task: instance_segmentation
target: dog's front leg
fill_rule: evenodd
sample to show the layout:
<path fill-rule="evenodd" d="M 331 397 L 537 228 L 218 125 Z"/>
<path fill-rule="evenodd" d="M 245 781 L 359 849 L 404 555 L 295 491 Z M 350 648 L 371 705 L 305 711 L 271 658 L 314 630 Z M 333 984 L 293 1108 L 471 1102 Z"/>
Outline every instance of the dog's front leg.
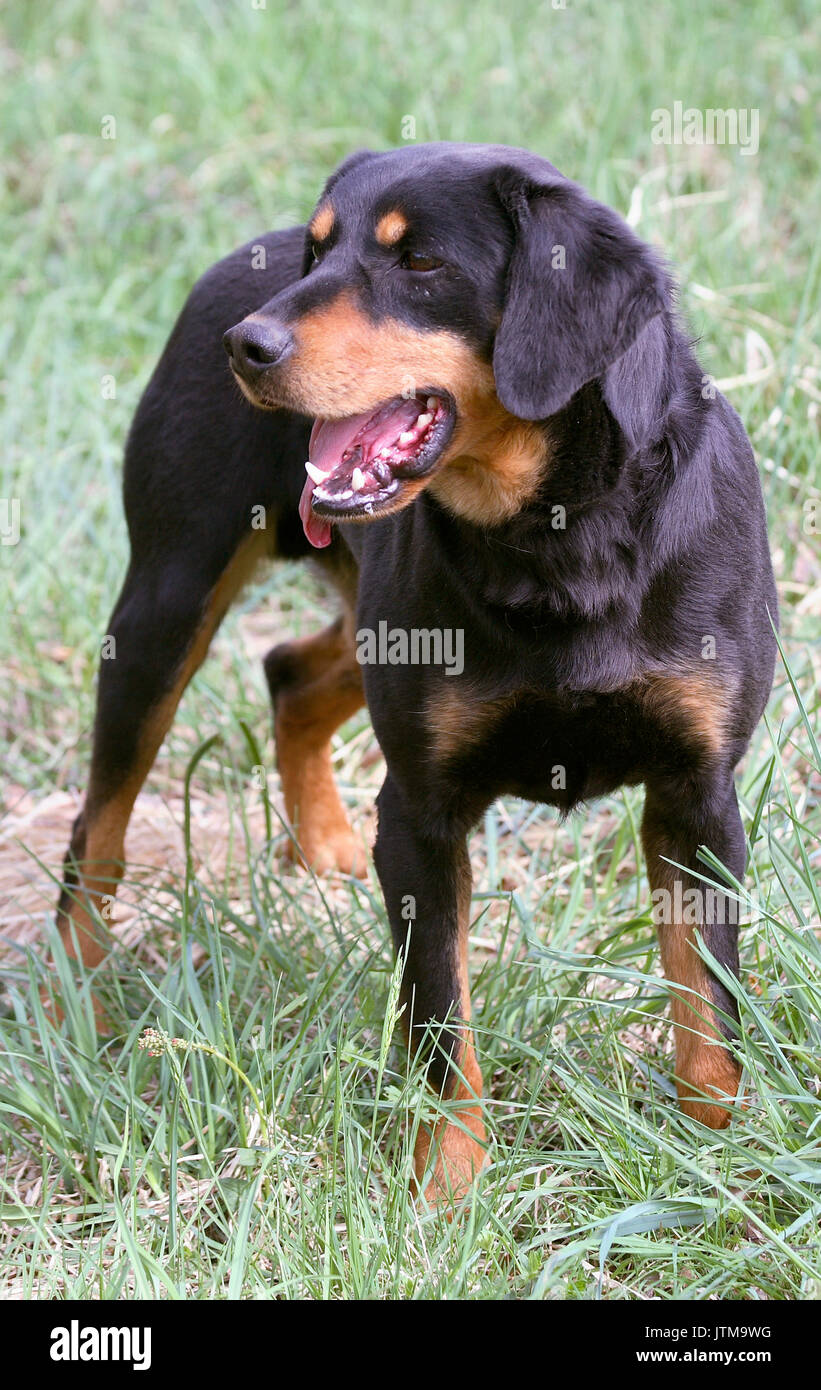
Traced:
<path fill-rule="evenodd" d="M 731 1102 L 738 1090 L 741 1070 L 727 1043 L 738 1031 L 738 1010 L 734 999 L 702 959 L 697 944 L 699 935 L 714 957 L 733 975 L 738 976 L 738 904 L 734 898 L 705 885 L 700 875 L 710 872 L 698 861 L 698 846 L 707 845 L 739 881 L 745 869 L 745 840 L 731 773 L 686 782 L 657 779 L 657 784 L 648 784 L 642 832 L 665 973 L 672 985 L 671 998 L 676 1040 L 676 1071 L 679 1096 L 684 1112 L 711 1128 L 722 1129 L 731 1119 Z"/>
<path fill-rule="evenodd" d="M 464 831 L 431 830 L 389 774 L 377 801 L 379 818 L 374 857 L 385 898 L 396 950 L 403 954 L 403 1022 L 410 1050 L 429 1049 L 429 1082 L 448 1103 L 449 1114 L 431 1130 L 421 1129 L 414 1152 L 415 1181 L 430 1202 L 449 1204 L 464 1196 L 476 1172 L 486 1163 L 485 1136 L 481 1105 L 482 1079 L 475 1055 L 469 1022 L 471 1013 L 467 961 L 471 874 Z"/>

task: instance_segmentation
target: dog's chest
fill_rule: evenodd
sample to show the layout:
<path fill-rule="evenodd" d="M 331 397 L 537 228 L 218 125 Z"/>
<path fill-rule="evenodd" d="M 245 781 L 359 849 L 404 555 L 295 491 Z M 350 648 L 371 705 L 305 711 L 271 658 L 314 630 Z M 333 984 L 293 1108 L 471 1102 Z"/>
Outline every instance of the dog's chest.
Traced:
<path fill-rule="evenodd" d="M 468 780 L 486 789 L 490 795 L 510 794 L 567 808 L 584 798 L 612 791 L 621 785 L 641 780 L 652 752 L 648 732 L 628 701 L 616 693 L 537 694 L 517 692 L 487 700 L 471 699 L 453 689 L 429 704 L 428 717 L 430 743 L 435 761 L 460 780 Z"/>

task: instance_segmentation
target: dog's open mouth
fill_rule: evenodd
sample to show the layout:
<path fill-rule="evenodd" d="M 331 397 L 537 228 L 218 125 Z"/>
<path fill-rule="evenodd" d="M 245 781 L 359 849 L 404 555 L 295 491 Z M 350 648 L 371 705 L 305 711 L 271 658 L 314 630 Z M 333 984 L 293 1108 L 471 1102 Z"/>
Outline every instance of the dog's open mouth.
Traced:
<path fill-rule="evenodd" d="M 330 543 L 332 522 L 376 517 L 382 510 L 393 510 L 406 484 L 429 473 L 441 456 L 452 435 L 456 417 L 450 397 L 431 389 L 406 397 L 396 397 L 372 411 L 337 420 L 316 419 L 310 438 L 306 483 L 300 502 L 300 514 L 307 539 L 317 548 Z"/>

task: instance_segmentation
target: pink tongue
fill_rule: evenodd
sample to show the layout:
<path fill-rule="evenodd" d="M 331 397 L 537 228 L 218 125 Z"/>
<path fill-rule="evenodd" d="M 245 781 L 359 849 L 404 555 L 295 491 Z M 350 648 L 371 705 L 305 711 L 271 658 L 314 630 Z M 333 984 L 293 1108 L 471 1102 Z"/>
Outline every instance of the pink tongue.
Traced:
<path fill-rule="evenodd" d="M 420 406 L 416 397 L 392 403 L 377 415 L 369 429 L 365 432 L 364 427 L 374 415 L 373 410 L 339 420 L 316 419 L 311 432 L 308 450 L 310 461 L 325 473 L 332 474 L 339 468 L 344 452 L 360 433 L 371 454 L 378 452 L 383 445 L 393 443 L 401 432 L 411 427 L 419 416 Z M 331 541 L 331 522 L 314 515 L 311 504 L 315 484 L 308 478 L 300 498 L 299 511 L 306 537 L 315 548 L 325 548 Z"/>
<path fill-rule="evenodd" d="M 375 414 L 373 410 L 339 420 L 316 419 L 309 440 L 309 457 L 312 463 L 327 473 L 336 472 L 346 449 L 356 440 L 366 446 L 369 457 L 375 454 L 383 447 L 394 443 L 400 433 L 408 429 L 415 423 L 421 412 L 420 401 L 414 397 L 407 400 L 401 399 L 392 401 Z"/>
<path fill-rule="evenodd" d="M 314 515 L 311 505 L 315 483 L 308 477 L 302 492 L 299 505 L 299 514 L 302 521 L 304 532 L 311 545 L 317 548 L 324 548 L 330 544 L 331 538 L 331 523 L 327 520 Z"/>
<path fill-rule="evenodd" d="M 342 454 L 373 414 L 373 410 L 358 415 L 337 420 L 316 419 L 311 432 L 308 450 L 310 461 L 325 472 L 333 472 L 340 463 Z"/>

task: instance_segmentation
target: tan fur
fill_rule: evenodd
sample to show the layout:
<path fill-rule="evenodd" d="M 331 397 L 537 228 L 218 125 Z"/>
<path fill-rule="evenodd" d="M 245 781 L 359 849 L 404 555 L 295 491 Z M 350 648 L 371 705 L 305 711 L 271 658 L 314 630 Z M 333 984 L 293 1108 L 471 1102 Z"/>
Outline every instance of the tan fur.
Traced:
<path fill-rule="evenodd" d="M 111 798 L 97 805 L 92 784 L 86 804 L 86 835 L 79 884 L 75 887 L 68 917 L 60 922 L 61 936 L 68 955 L 75 956 L 70 923 L 74 926 L 81 957 L 87 966 L 96 967 L 109 951 L 110 943 L 92 907 L 106 920 L 110 920 L 113 897 L 123 873 L 125 833 L 137 795 L 153 763 L 160 745 L 171 724 L 181 697 L 189 681 L 204 659 L 213 636 L 233 598 L 250 578 L 259 561 L 271 546 L 266 530 L 251 532 L 243 541 L 210 595 L 199 627 L 170 689 L 150 712 L 140 732 L 139 747 L 130 776 Z"/>
<path fill-rule="evenodd" d="M 335 868 L 364 877 L 367 861 L 363 845 L 355 839 L 337 791 L 332 768 L 330 739 L 335 731 L 364 704 L 361 670 L 356 660 L 350 621 L 335 624 L 316 636 L 289 645 L 298 659 L 299 682 L 285 687 L 276 700 L 275 729 L 278 764 L 287 814 L 297 836 L 301 858 L 319 873 Z"/>
<path fill-rule="evenodd" d="M 712 760 L 720 757 L 727 735 L 731 709 L 732 692 L 717 681 L 714 671 L 695 667 L 687 671 L 655 673 L 644 678 L 636 685 L 637 694 L 648 712 L 663 724 L 680 731 Z"/>
<path fill-rule="evenodd" d="M 309 415 L 340 418 L 369 410 L 409 389 L 439 388 L 451 393 L 459 416 L 452 438 L 435 472 L 413 488 L 406 486 L 392 511 L 407 505 L 428 484 L 452 512 L 489 527 L 515 514 L 535 493 L 549 460 L 544 438 L 536 426 L 510 415 L 497 400 L 493 372 L 457 333 L 422 331 L 394 320 L 371 321 L 362 311 L 347 290 L 329 304 L 306 315 L 293 325 L 298 343 L 277 388 L 288 405 Z"/>
<path fill-rule="evenodd" d="M 403 214 L 397 210 L 393 210 L 381 216 L 376 225 L 375 232 L 376 239 L 383 247 L 390 248 L 400 241 L 407 231 L 408 227 L 407 220 Z"/>
<path fill-rule="evenodd" d="M 309 225 L 309 231 L 313 240 L 318 243 L 325 241 L 333 229 L 335 221 L 335 211 L 331 203 L 326 201 L 321 204 L 314 215 Z"/>
<path fill-rule="evenodd" d="M 507 412 L 495 395 L 475 396 L 468 404 L 449 449 L 447 467 L 438 470 L 431 482 L 431 491 L 449 511 L 478 525 L 491 527 L 514 516 L 535 494 L 546 471 L 549 455 L 544 436 L 535 425 L 518 419 Z"/>
<path fill-rule="evenodd" d="M 711 1005 L 712 983 L 710 975 L 697 949 L 696 938 L 697 927 L 688 923 L 670 923 L 656 920 L 663 966 L 668 982 L 685 987 L 671 992 L 671 1006 L 676 1042 L 676 1080 L 680 1103 L 687 1114 L 713 1129 L 725 1128 L 731 1118 L 729 1110 L 723 1106 L 710 1104 L 706 1096 L 733 1097 L 737 1094 L 740 1074 L 737 1064 L 728 1050 L 714 1009 Z M 663 836 L 645 827 L 642 832 L 651 886 L 654 891 L 664 888 L 673 902 L 677 871 L 658 857 L 676 858 L 675 850 Z"/>
<path fill-rule="evenodd" d="M 243 378 L 236 373 L 233 373 L 233 379 L 243 395 L 252 405 L 257 405 L 258 401 L 255 394 L 243 379 Z"/>
<path fill-rule="evenodd" d="M 432 1131 L 420 1127 L 414 1154 L 414 1170 L 417 1189 L 421 1187 L 433 1150 L 434 1162 L 425 1191 L 426 1201 L 449 1210 L 465 1195 L 477 1173 L 487 1164 L 486 1136 L 481 1103 L 483 1080 L 475 1054 L 471 1029 L 464 1027 L 464 1042 L 455 1060 L 464 1079 L 459 1078 L 448 1103 L 457 1107 L 458 1124 L 455 1119 L 442 1119 Z M 471 893 L 471 874 L 467 851 L 459 870 L 458 899 L 459 930 L 456 965 L 460 991 L 459 1015 L 466 1025 L 471 1017 L 468 965 L 468 941 Z"/>
<path fill-rule="evenodd" d="M 443 762 L 478 745 L 509 711 L 514 709 L 527 692 L 519 691 L 490 700 L 484 699 L 475 691 L 456 688 L 448 681 L 434 688 L 428 700 L 425 713 L 430 751 L 436 761 Z"/>
<path fill-rule="evenodd" d="M 681 730 L 683 736 L 700 748 L 711 761 L 720 757 L 726 739 L 730 715 L 731 694 L 708 674 L 695 670 L 688 672 L 651 674 L 633 683 L 630 689 L 645 710 L 662 723 Z M 448 683 L 435 688 L 429 698 L 425 714 L 431 751 L 437 760 L 442 761 L 478 745 L 511 710 L 532 692 L 521 689 L 493 699 L 483 699 L 479 692 L 467 688 L 460 682 L 458 688 Z"/>
<path fill-rule="evenodd" d="M 457 403 L 478 392 L 492 393 L 492 375 L 458 334 L 445 331 L 427 332 L 393 320 L 371 321 L 358 306 L 351 291 L 344 291 L 328 304 L 301 317 L 291 326 L 296 338 L 296 349 L 285 367 L 284 391 L 290 403 L 308 414 L 341 418 L 373 408 L 404 390 L 439 385 L 451 391 Z"/>

